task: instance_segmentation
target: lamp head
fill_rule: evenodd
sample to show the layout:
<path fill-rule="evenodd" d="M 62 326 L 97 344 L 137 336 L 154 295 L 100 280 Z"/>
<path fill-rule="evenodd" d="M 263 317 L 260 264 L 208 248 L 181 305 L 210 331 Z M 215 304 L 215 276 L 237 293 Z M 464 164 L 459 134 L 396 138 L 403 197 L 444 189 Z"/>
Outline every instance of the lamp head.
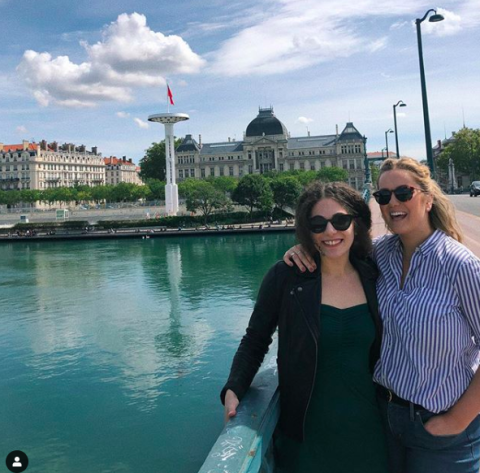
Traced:
<path fill-rule="evenodd" d="M 440 14 L 435 13 L 429 17 L 429 22 L 439 22 L 444 20 L 444 16 Z"/>
<path fill-rule="evenodd" d="M 405 107 L 408 105 L 402 102 L 399 106 L 401 107 Z"/>

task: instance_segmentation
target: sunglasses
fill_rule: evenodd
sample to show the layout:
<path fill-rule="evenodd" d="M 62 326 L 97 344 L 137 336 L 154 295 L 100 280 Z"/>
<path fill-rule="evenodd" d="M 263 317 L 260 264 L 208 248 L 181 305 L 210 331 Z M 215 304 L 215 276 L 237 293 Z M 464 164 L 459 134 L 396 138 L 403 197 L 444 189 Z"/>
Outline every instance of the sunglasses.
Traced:
<path fill-rule="evenodd" d="M 321 216 L 315 216 L 309 219 L 309 225 L 310 231 L 317 234 L 325 231 L 329 221 L 337 231 L 343 231 L 347 230 L 350 226 L 352 222 L 355 217 L 353 215 L 341 213 L 338 213 L 333 215 L 331 219 L 326 219 Z"/>
<path fill-rule="evenodd" d="M 402 185 L 393 190 L 385 189 L 381 189 L 373 193 L 375 199 L 379 205 L 387 205 L 390 201 L 393 193 L 399 202 L 406 202 L 412 199 L 415 191 L 424 192 L 423 190 L 413 187 L 405 185 Z"/>

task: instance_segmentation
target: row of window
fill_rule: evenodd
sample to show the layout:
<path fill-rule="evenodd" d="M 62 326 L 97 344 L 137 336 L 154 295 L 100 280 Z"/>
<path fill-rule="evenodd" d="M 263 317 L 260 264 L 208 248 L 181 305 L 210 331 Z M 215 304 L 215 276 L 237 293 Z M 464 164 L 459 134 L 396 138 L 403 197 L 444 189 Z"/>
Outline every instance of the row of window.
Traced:
<path fill-rule="evenodd" d="M 350 144 L 348 145 L 341 145 L 341 154 L 357 154 L 361 153 L 361 145 L 359 144 Z"/>

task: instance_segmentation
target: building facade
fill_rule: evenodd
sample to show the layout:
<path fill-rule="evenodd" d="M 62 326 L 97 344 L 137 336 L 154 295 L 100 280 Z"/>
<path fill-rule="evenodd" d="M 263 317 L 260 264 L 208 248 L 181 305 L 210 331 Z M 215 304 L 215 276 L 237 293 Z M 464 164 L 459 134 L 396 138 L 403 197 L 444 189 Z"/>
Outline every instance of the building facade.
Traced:
<path fill-rule="evenodd" d="M 365 139 L 350 121 L 339 135 L 338 128 L 335 134 L 318 136 L 291 137 L 285 126 L 274 114 L 273 108 L 260 108 L 258 116 L 250 122 L 245 131 L 243 141 L 228 140 L 227 142 L 202 144 L 200 136 L 198 142 L 188 134 L 176 150 L 176 169 L 178 182 L 187 178 L 197 178 L 201 179 L 211 176 L 230 176 L 240 178 L 246 174 L 263 173 L 274 170 L 281 172 L 289 170 L 311 170 L 318 171 L 324 167 L 334 166 L 347 170 L 349 174 L 348 182 L 353 187 L 361 191 L 364 181 L 364 169 Z"/>
<path fill-rule="evenodd" d="M 0 190 L 20 190 L 24 189 L 43 190 L 54 187 L 71 187 L 79 185 L 97 186 L 105 184 L 105 165 L 102 157 L 95 146 L 88 152 L 84 145 L 77 147 L 72 144 L 65 144 L 60 146 L 55 142 L 48 144 L 44 141 L 37 143 L 31 143 L 25 140 L 21 145 L 5 145 L 0 142 Z"/>
<path fill-rule="evenodd" d="M 128 159 L 128 161 L 125 156 L 121 159 L 114 157 L 104 158 L 105 168 L 105 183 L 111 185 L 116 185 L 123 182 L 139 185 L 144 185 L 139 175 L 140 171 L 140 167 L 136 166 L 136 164 L 132 162 L 132 159 Z"/>

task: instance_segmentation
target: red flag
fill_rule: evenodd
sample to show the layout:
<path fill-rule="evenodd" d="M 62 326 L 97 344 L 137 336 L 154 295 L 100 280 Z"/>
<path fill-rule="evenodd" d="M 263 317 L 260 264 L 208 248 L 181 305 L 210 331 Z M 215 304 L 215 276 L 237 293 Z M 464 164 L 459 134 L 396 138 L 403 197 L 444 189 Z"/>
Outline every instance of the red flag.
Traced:
<path fill-rule="evenodd" d="M 169 100 L 171 105 L 174 105 L 173 96 L 171 91 L 167 83 L 167 92 L 168 98 Z"/>

